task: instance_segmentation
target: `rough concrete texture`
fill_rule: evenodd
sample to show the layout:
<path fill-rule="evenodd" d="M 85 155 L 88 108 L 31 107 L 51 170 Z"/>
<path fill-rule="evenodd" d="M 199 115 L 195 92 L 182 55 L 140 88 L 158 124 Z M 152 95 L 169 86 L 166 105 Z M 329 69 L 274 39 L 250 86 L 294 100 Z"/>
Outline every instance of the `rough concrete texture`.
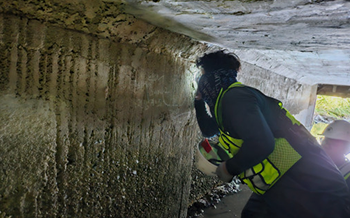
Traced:
<path fill-rule="evenodd" d="M 50 103 L 40 99 L 32 99 L 24 100 L 12 95 L 0 95 L 0 121 L 1 125 L 0 130 L 0 167 L 1 171 L 0 178 L 0 217 L 15 217 L 28 216 L 37 217 L 39 213 L 45 213 L 49 208 L 56 209 L 54 213 L 57 213 L 57 194 L 59 190 L 56 184 L 59 180 L 56 180 L 57 170 L 55 161 L 56 151 L 56 132 L 55 130 L 57 125 L 54 112 L 50 106 Z"/>
<path fill-rule="evenodd" d="M 124 0 L 131 5 L 129 10 L 139 17 L 173 31 L 182 33 L 203 41 L 216 45 L 237 50 L 237 54 L 243 57 L 244 53 L 249 53 L 245 61 L 254 64 L 302 83 L 313 85 L 318 84 L 325 84 L 350 85 L 350 68 L 348 63 L 350 56 L 350 40 L 349 36 L 350 28 L 350 1 L 344 0 L 295 0 L 291 1 L 283 0 L 239 0 L 189 1 L 167 0 L 152 1 L 146 0 Z M 141 8 L 148 13 L 137 13 Z M 281 71 L 279 66 L 283 66 L 288 71 Z M 150 13 L 157 14 L 157 16 L 149 16 Z"/>
<path fill-rule="evenodd" d="M 0 109 L 1 131 L 0 158 L 1 162 L 0 187 L 0 215 L 6 217 L 185 217 L 190 195 L 193 149 L 197 137 L 198 129 L 195 122 L 192 103 L 194 90 L 193 81 L 194 73 L 189 71 L 191 63 L 171 53 L 158 53 L 129 44 L 114 43 L 106 39 L 101 39 L 74 31 L 70 31 L 44 24 L 38 21 L 3 14 L 0 18 L 1 34 L 1 105 Z M 163 46 L 177 46 L 178 40 L 183 40 L 181 45 L 196 46 L 187 38 L 160 31 L 147 43 Z"/>

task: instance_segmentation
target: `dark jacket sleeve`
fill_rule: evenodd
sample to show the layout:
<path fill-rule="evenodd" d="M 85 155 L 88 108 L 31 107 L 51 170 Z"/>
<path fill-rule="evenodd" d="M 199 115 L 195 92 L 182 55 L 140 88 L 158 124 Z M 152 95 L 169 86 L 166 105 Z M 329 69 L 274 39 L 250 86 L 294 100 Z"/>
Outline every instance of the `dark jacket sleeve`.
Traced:
<path fill-rule="evenodd" d="M 213 136 L 219 133 L 219 130 L 216 122 L 214 117 L 209 116 L 206 109 L 205 102 L 202 100 L 195 100 L 194 105 L 195 106 L 197 122 L 201 131 L 203 136 L 208 138 Z"/>
<path fill-rule="evenodd" d="M 241 139 L 244 141 L 240 149 L 237 154 L 226 162 L 228 172 L 233 175 L 237 175 L 261 162 L 269 156 L 274 149 L 274 136 L 262 111 L 262 107 L 264 106 L 263 98 L 256 93 L 250 91 L 248 87 L 242 88 L 234 88 L 227 92 L 223 98 L 222 103 L 222 109 L 223 123 L 225 130 L 229 132 L 233 137 Z"/>

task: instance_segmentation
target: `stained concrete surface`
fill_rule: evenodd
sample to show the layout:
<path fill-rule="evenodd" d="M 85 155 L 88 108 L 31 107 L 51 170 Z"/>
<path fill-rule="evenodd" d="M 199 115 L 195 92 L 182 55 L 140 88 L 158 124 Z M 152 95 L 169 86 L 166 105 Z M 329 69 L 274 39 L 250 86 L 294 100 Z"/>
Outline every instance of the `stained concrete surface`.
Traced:
<path fill-rule="evenodd" d="M 229 195 L 221 199 L 221 202 L 217 204 L 215 208 L 214 207 L 210 207 L 205 209 L 203 214 L 202 214 L 198 217 L 207 218 L 240 218 L 241 216 L 241 212 L 249 198 L 252 193 L 252 191 L 245 185 L 241 185 L 240 187 L 241 191 L 237 193 Z"/>
<path fill-rule="evenodd" d="M 188 1 L 166 0 L 155 1 L 139 0 L 124 0 L 132 6 L 127 11 L 142 19 L 175 32 L 181 33 L 212 44 L 233 49 L 239 55 L 242 60 L 296 80 L 301 83 L 314 84 L 328 84 L 349 85 L 350 81 L 348 60 L 350 56 L 349 36 L 350 20 L 349 10 L 350 6 L 350 1 L 338 0 L 329 1 L 325 0 L 302 0 L 288 1 L 284 0 L 234 1 Z M 158 16 L 149 16 L 151 12 Z M 144 10 L 148 13 L 139 13 Z"/>
<path fill-rule="evenodd" d="M 190 196 L 193 148 L 195 144 L 198 131 L 191 108 L 194 90 L 192 83 L 193 73 L 189 71 L 189 63 L 175 52 L 187 43 L 186 49 L 193 48 L 197 45 L 187 38 L 177 37 L 166 31 L 154 32 L 150 44 L 155 46 L 141 48 L 131 44 L 114 42 L 110 40 L 55 26 L 32 19 L 0 13 L 0 103 L 0 207 L 0 217 L 176 217 L 185 217 Z M 206 181 L 200 180 L 195 184 L 203 187 Z M 166 52 L 169 45 L 174 52 Z"/>

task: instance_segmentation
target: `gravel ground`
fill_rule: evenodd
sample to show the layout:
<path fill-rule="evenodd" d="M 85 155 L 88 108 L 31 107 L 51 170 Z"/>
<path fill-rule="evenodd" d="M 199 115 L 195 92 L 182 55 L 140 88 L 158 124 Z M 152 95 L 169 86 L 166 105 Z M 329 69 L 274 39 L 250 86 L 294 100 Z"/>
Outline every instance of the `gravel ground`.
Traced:
<path fill-rule="evenodd" d="M 217 187 L 212 190 L 207 194 L 192 204 L 188 209 L 187 218 L 191 218 L 198 217 L 202 215 L 204 211 L 204 209 L 211 207 L 216 208 L 216 206 L 221 200 L 223 198 L 228 195 L 230 195 L 239 192 L 240 190 L 239 188 L 240 184 L 239 180 L 235 179 L 230 183 L 228 183 Z"/>

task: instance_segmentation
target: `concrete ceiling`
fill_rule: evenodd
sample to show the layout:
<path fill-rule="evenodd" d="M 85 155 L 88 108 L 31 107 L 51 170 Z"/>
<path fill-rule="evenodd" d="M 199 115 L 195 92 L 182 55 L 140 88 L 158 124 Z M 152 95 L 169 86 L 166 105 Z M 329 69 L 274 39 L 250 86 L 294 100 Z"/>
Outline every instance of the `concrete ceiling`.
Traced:
<path fill-rule="evenodd" d="M 317 0 L 271 0 L 193 1 L 162 0 L 158 1 L 142 1 L 124 0 L 127 12 L 156 25 L 173 31 L 187 35 L 197 40 L 227 48 L 237 53 L 242 60 L 270 70 L 274 72 L 297 80 L 302 83 L 311 84 L 323 84 L 350 85 L 350 1 L 340 0 L 329 1 Z"/>

